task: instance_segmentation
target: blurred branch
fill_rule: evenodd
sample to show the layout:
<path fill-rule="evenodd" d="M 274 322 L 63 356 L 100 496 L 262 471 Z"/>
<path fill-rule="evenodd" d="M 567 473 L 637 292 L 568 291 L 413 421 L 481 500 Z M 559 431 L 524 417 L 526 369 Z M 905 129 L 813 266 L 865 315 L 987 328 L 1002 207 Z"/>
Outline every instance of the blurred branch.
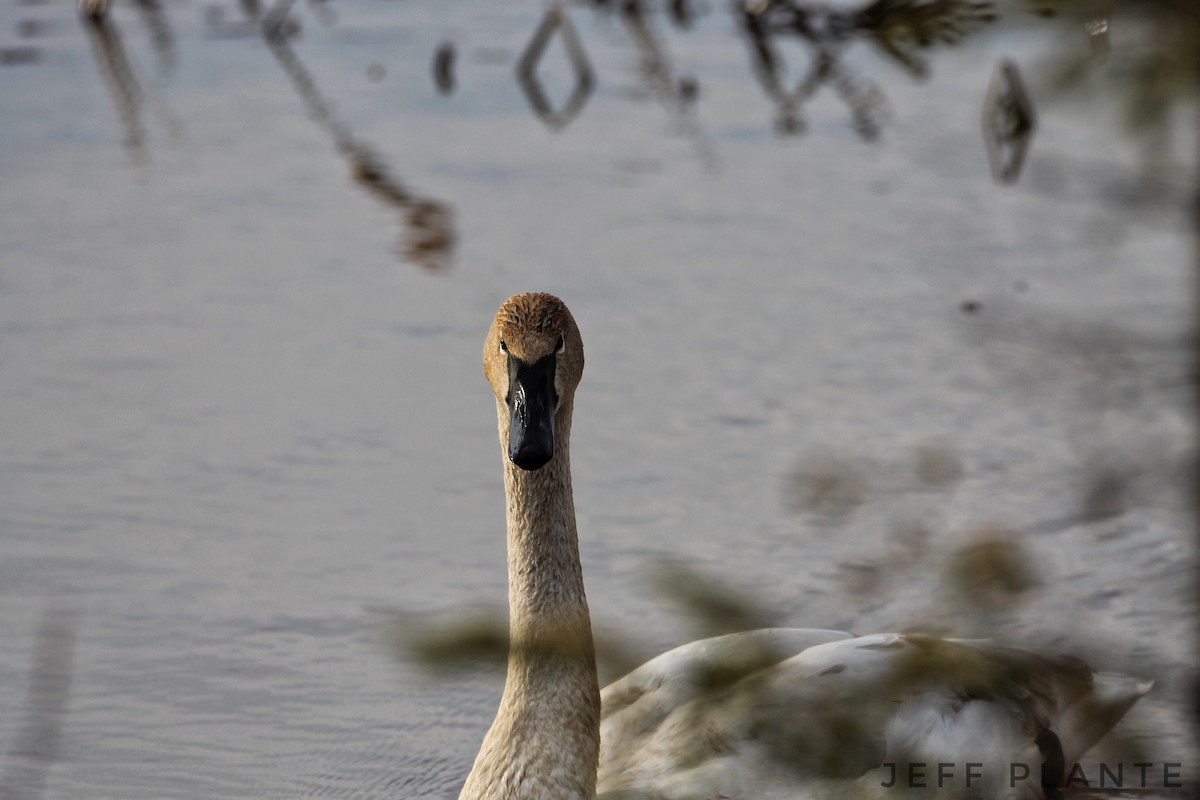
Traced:
<path fill-rule="evenodd" d="M 510 652 L 509 630 L 506 617 L 501 611 L 492 612 L 460 614 L 434 619 L 396 613 L 389 624 L 388 642 L 399 659 L 414 661 L 437 675 L 463 667 L 505 669 Z M 645 661 L 648 654 L 630 643 L 627 637 L 594 630 L 593 637 L 598 667 L 602 675 L 615 676 L 623 675 Z M 526 647 L 539 653 L 573 652 L 579 647 L 577 642 L 544 640 Z"/>

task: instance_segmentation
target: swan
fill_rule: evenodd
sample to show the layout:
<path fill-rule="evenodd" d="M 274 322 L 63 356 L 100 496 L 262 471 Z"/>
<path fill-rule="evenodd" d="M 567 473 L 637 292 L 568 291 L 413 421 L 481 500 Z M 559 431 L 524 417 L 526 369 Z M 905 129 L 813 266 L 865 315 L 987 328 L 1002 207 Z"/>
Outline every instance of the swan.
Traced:
<path fill-rule="evenodd" d="M 569 457 L 573 399 L 585 365 L 581 334 L 565 303 L 548 293 L 514 295 L 500 306 L 485 339 L 482 368 L 495 394 L 506 491 L 510 642 L 506 680 L 499 708 L 460 794 L 460 800 L 706 799 L 891 798 L 910 796 L 1060 798 L 1063 772 L 1108 731 L 1152 685 L 1122 675 L 1097 673 L 1074 657 L 1040 655 L 987 642 L 890 633 L 861 636 L 827 630 L 765 629 L 697 641 L 664 653 L 600 691 L 578 546 Z"/>

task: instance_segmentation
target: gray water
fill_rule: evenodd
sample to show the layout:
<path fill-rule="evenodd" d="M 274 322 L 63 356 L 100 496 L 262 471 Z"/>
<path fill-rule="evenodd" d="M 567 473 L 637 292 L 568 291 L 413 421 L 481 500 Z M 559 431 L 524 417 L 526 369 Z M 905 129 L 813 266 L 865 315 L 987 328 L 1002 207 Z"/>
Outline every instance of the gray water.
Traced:
<path fill-rule="evenodd" d="M 776 109 L 755 80 L 747 45 L 720 3 L 682 32 L 657 10 L 647 18 L 661 57 L 621 17 L 580 6 L 568 9 L 596 79 L 579 115 L 557 131 L 533 114 L 513 68 L 544 12 L 540 2 L 326 2 L 294 7 L 300 34 L 270 48 L 235 2 L 117 3 L 101 36 L 63 0 L 0 4 L 0 347 L 0 748 L 8 790 L 46 798 L 455 797 L 494 710 L 503 676 L 497 669 L 430 670 L 394 640 L 415 619 L 502 608 L 505 590 L 503 512 L 493 402 L 479 372 L 480 343 L 497 303 L 514 291 L 551 290 L 569 301 L 585 337 L 588 368 L 577 399 L 573 461 L 587 591 L 599 631 L 647 654 L 695 636 L 690 617 L 653 587 L 651 566 L 664 557 L 710 576 L 782 624 L 857 630 L 914 629 L 987 636 L 1085 655 L 1099 667 L 1155 678 L 1157 685 L 1094 757 L 1195 764 L 1186 705 L 1192 665 L 1192 531 L 1182 471 L 1193 439 L 1186 376 L 1192 257 L 1182 202 L 1194 180 L 1185 140 L 1147 152 L 1118 125 L 1117 99 L 1053 98 L 1038 74 L 1062 33 L 1017 27 L 930 54 L 930 78 L 918 82 L 864 42 L 847 47 L 842 65 L 886 94 L 887 119 L 875 141 L 856 136 L 849 108 L 826 86 L 803 110 L 804 134 L 779 134 Z M 979 126 L 982 97 L 1000 56 L 1020 63 L 1042 108 L 1026 172 L 1014 187 L 991 181 Z M 1024 557 L 1019 581 L 988 606 L 957 555 L 987 536 Z M 541 71 L 553 102 L 571 91 L 559 43 Z M 442 43 L 454 44 L 454 92 L 439 93 L 430 66 Z M 1084 513 L 1097 484 L 1121 492 L 1106 516 Z M 682 77 L 698 84 L 694 103 L 670 93 Z M 784 48 L 794 81 L 806 51 Z"/>

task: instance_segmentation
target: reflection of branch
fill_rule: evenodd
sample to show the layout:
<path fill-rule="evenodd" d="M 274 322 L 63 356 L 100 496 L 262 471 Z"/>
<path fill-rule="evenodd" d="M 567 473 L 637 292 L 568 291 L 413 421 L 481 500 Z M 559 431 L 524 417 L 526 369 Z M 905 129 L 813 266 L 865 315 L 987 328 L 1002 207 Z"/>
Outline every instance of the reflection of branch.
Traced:
<path fill-rule="evenodd" d="M 560 130 L 570 123 L 584 106 L 594 86 L 593 73 L 581 43 L 565 11 L 560 6 L 553 6 L 547 11 L 517 65 L 517 78 L 536 115 L 552 129 Z M 551 37 L 557 32 L 560 36 L 574 74 L 574 83 L 571 93 L 559 110 L 553 108 L 537 75 L 537 67 L 549 44 Z"/>
<path fill-rule="evenodd" d="M 712 166 L 715 161 L 715 154 L 697 124 L 693 112 L 692 98 L 684 88 L 686 83 L 676 80 L 673 76 L 669 57 L 649 26 L 640 3 L 624 3 L 621 9 L 621 15 L 634 43 L 642 53 L 640 68 L 643 81 L 675 121 L 683 134 L 694 142 L 705 164 Z M 686 14 L 684 10 L 672 10 L 672 15 Z"/>
<path fill-rule="evenodd" d="M 105 13 L 106 4 L 95 3 L 85 6 L 81 20 L 91 43 L 97 68 L 109 90 L 118 116 L 127 132 L 123 143 L 137 162 L 143 160 L 146 132 L 142 117 L 142 107 L 147 103 L 171 135 L 176 135 L 182 126 L 150 84 L 141 77 L 134 61 L 130 59 L 111 15 Z M 170 34 L 156 0 L 138 0 L 139 7 L 147 8 L 147 23 L 163 64 L 173 64 L 174 57 Z"/>
<path fill-rule="evenodd" d="M 176 58 L 174 39 L 168 20 L 160 0 L 134 0 L 134 4 L 142 14 L 143 23 L 149 32 L 151 43 L 157 55 L 160 72 L 169 73 L 174 69 Z"/>
<path fill-rule="evenodd" d="M 288 37 L 294 30 L 287 17 L 294 0 L 279 0 L 265 14 L 257 0 L 242 0 L 243 11 L 260 26 L 263 39 L 309 109 L 310 117 L 332 137 L 337 148 L 350 164 L 352 177 L 379 198 L 402 211 L 406 235 L 402 250 L 404 258 L 433 271 L 445 267 L 456 243 L 452 210 L 440 201 L 413 195 L 400 180 L 391 175 L 384 159 L 369 147 L 356 139 L 347 125 L 335 115 L 310 74 L 289 44 Z"/>
<path fill-rule="evenodd" d="M 857 36 L 866 36 L 915 77 L 923 77 L 928 69 L 914 51 L 938 43 L 956 43 L 979 24 L 994 20 L 989 0 L 877 0 L 862 11 L 848 11 L 808 5 L 798 0 L 735 0 L 734 8 L 751 47 L 756 76 L 765 93 L 779 108 L 778 128 L 785 132 L 803 132 L 804 126 L 798 110 L 826 83 L 850 109 L 856 130 L 864 139 L 876 138 L 888 113 L 885 95 L 876 84 L 851 72 L 841 61 L 842 50 Z M 793 90 L 782 86 L 781 62 L 771 42 L 775 36 L 794 36 L 814 51 L 806 73 Z"/>
<path fill-rule="evenodd" d="M 776 104 L 778 111 L 776 126 L 781 133 L 803 132 L 804 124 L 798 113 L 797 107 L 816 89 L 811 84 L 801 83 L 795 91 L 789 92 L 784 89 L 780 80 L 780 61 L 772 46 L 761 14 L 755 13 L 745 6 L 739 6 L 740 19 L 750 47 L 755 75 L 764 92 Z"/>
<path fill-rule="evenodd" d="M 769 2 L 761 6 L 739 6 L 744 30 L 750 39 L 756 76 L 764 90 L 778 107 L 777 129 L 786 133 L 803 132 L 804 124 L 798 108 L 811 99 L 822 85 L 829 84 L 841 100 L 850 108 L 856 131 L 867 140 L 877 136 L 888 113 L 884 94 L 874 83 L 858 77 L 841 64 L 841 53 L 855 29 L 854 19 L 844 13 L 822 9 L 819 13 L 791 3 Z M 795 35 L 815 50 L 806 71 L 794 89 L 789 90 L 782 85 L 781 62 L 772 45 L 772 36 L 781 34 Z"/>
<path fill-rule="evenodd" d="M 436 49 L 432 70 L 436 87 L 441 94 L 451 94 L 454 90 L 456 81 L 454 67 L 456 56 L 453 44 L 449 42 L 445 42 Z"/>
<path fill-rule="evenodd" d="M 24 720 L 8 753 L 4 770 L 0 775 L 0 800 L 34 800 L 42 793 L 48 772 L 58 757 L 63 724 L 67 714 L 77 623 L 77 615 L 69 612 L 48 613 L 38 628 Z"/>
<path fill-rule="evenodd" d="M 1035 108 L 1025 88 L 1016 65 L 1005 58 L 998 64 L 985 98 L 982 122 L 984 140 L 994 180 L 999 183 L 1014 183 L 1019 176 L 1036 124 Z"/>
<path fill-rule="evenodd" d="M 92 46 L 97 69 L 108 88 L 117 114 L 125 129 L 125 135 L 123 143 L 135 160 L 142 160 L 145 135 L 140 109 L 142 98 L 141 90 L 116 27 L 106 13 L 84 15 L 82 20 Z"/>
<path fill-rule="evenodd" d="M 913 52 L 918 48 L 928 48 L 938 43 L 953 44 L 965 37 L 978 25 L 994 21 L 996 16 L 989 0 L 877 0 L 859 14 L 858 25 L 883 52 L 895 60 L 915 77 L 924 79 L 929 67 Z"/>

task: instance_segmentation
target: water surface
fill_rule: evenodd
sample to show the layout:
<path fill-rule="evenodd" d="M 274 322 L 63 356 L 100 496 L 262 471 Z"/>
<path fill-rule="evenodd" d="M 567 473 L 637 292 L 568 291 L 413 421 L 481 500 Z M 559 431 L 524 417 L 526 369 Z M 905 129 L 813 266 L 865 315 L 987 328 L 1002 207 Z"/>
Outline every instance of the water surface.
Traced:
<path fill-rule="evenodd" d="M 115 5 L 102 34 L 80 22 L 72 3 L 52 1 L 0 5 L 0 45 L 18 52 L 0 68 L 0 586 L 0 733 L 9 784 L 41 786 L 43 798 L 455 797 L 498 700 L 502 674 L 482 669 L 440 681 L 388 644 L 397 616 L 500 608 L 505 590 L 502 496 L 492 400 L 479 371 L 479 347 L 495 306 L 513 291 L 552 290 L 569 302 L 585 336 L 588 360 L 573 432 L 576 498 L 589 597 L 598 628 L 649 654 L 695 635 L 685 614 L 651 588 L 646 565 L 664 556 L 716 576 L 783 623 L 811 627 L 942 630 L 1068 650 L 1159 682 L 1096 758 L 1194 763 L 1182 700 L 1191 662 L 1191 526 L 1180 477 L 1192 439 L 1186 381 L 1191 256 L 1181 205 L 1192 173 L 1180 169 L 1145 193 L 1143 156 L 1101 105 L 1050 100 L 1036 76 L 1055 35 L 1025 28 L 981 35 L 930 57 L 928 80 L 917 81 L 863 42 L 846 48 L 842 67 L 887 96 L 878 137 L 859 136 L 850 107 L 826 86 L 802 109 L 803 135 L 780 135 L 777 108 L 756 80 L 748 46 L 720 4 L 682 31 L 657 10 L 646 19 L 658 50 L 616 14 L 568 8 L 596 81 L 577 115 L 557 130 L 534 114 L 513 70 L 545 11 L 538 2 L 316 3 L 293 8 L 298 36 L 264 40 L 259 12 L 231 2 Z M 983 95 L 1000 56 L 1016 59 L 1042 106 L 1025 174 L 1014 187 L 992 182 L 979 125 Z M 984 535 L 1013 545 L 1030 566 L 1026 590 L 978 608 L 956 593 L 956 557 Z M 54 761 L 41 778 L 24 751 L 41 649 L 56 636 L 72 641 Z M 565 57 L 554 43 L 541 70 L 552 102 L 570 96 Z M 439 92 L 432 64 L 442 45 L 453 44 L 453 93 Z M 1085 513 L 1098 482 L 1122 492 L 1107 516 Z M 802 76 L 804 48 L 787 46 L 789 81 Z M 694 102 L 669 91 L 690 79 Z"/>

